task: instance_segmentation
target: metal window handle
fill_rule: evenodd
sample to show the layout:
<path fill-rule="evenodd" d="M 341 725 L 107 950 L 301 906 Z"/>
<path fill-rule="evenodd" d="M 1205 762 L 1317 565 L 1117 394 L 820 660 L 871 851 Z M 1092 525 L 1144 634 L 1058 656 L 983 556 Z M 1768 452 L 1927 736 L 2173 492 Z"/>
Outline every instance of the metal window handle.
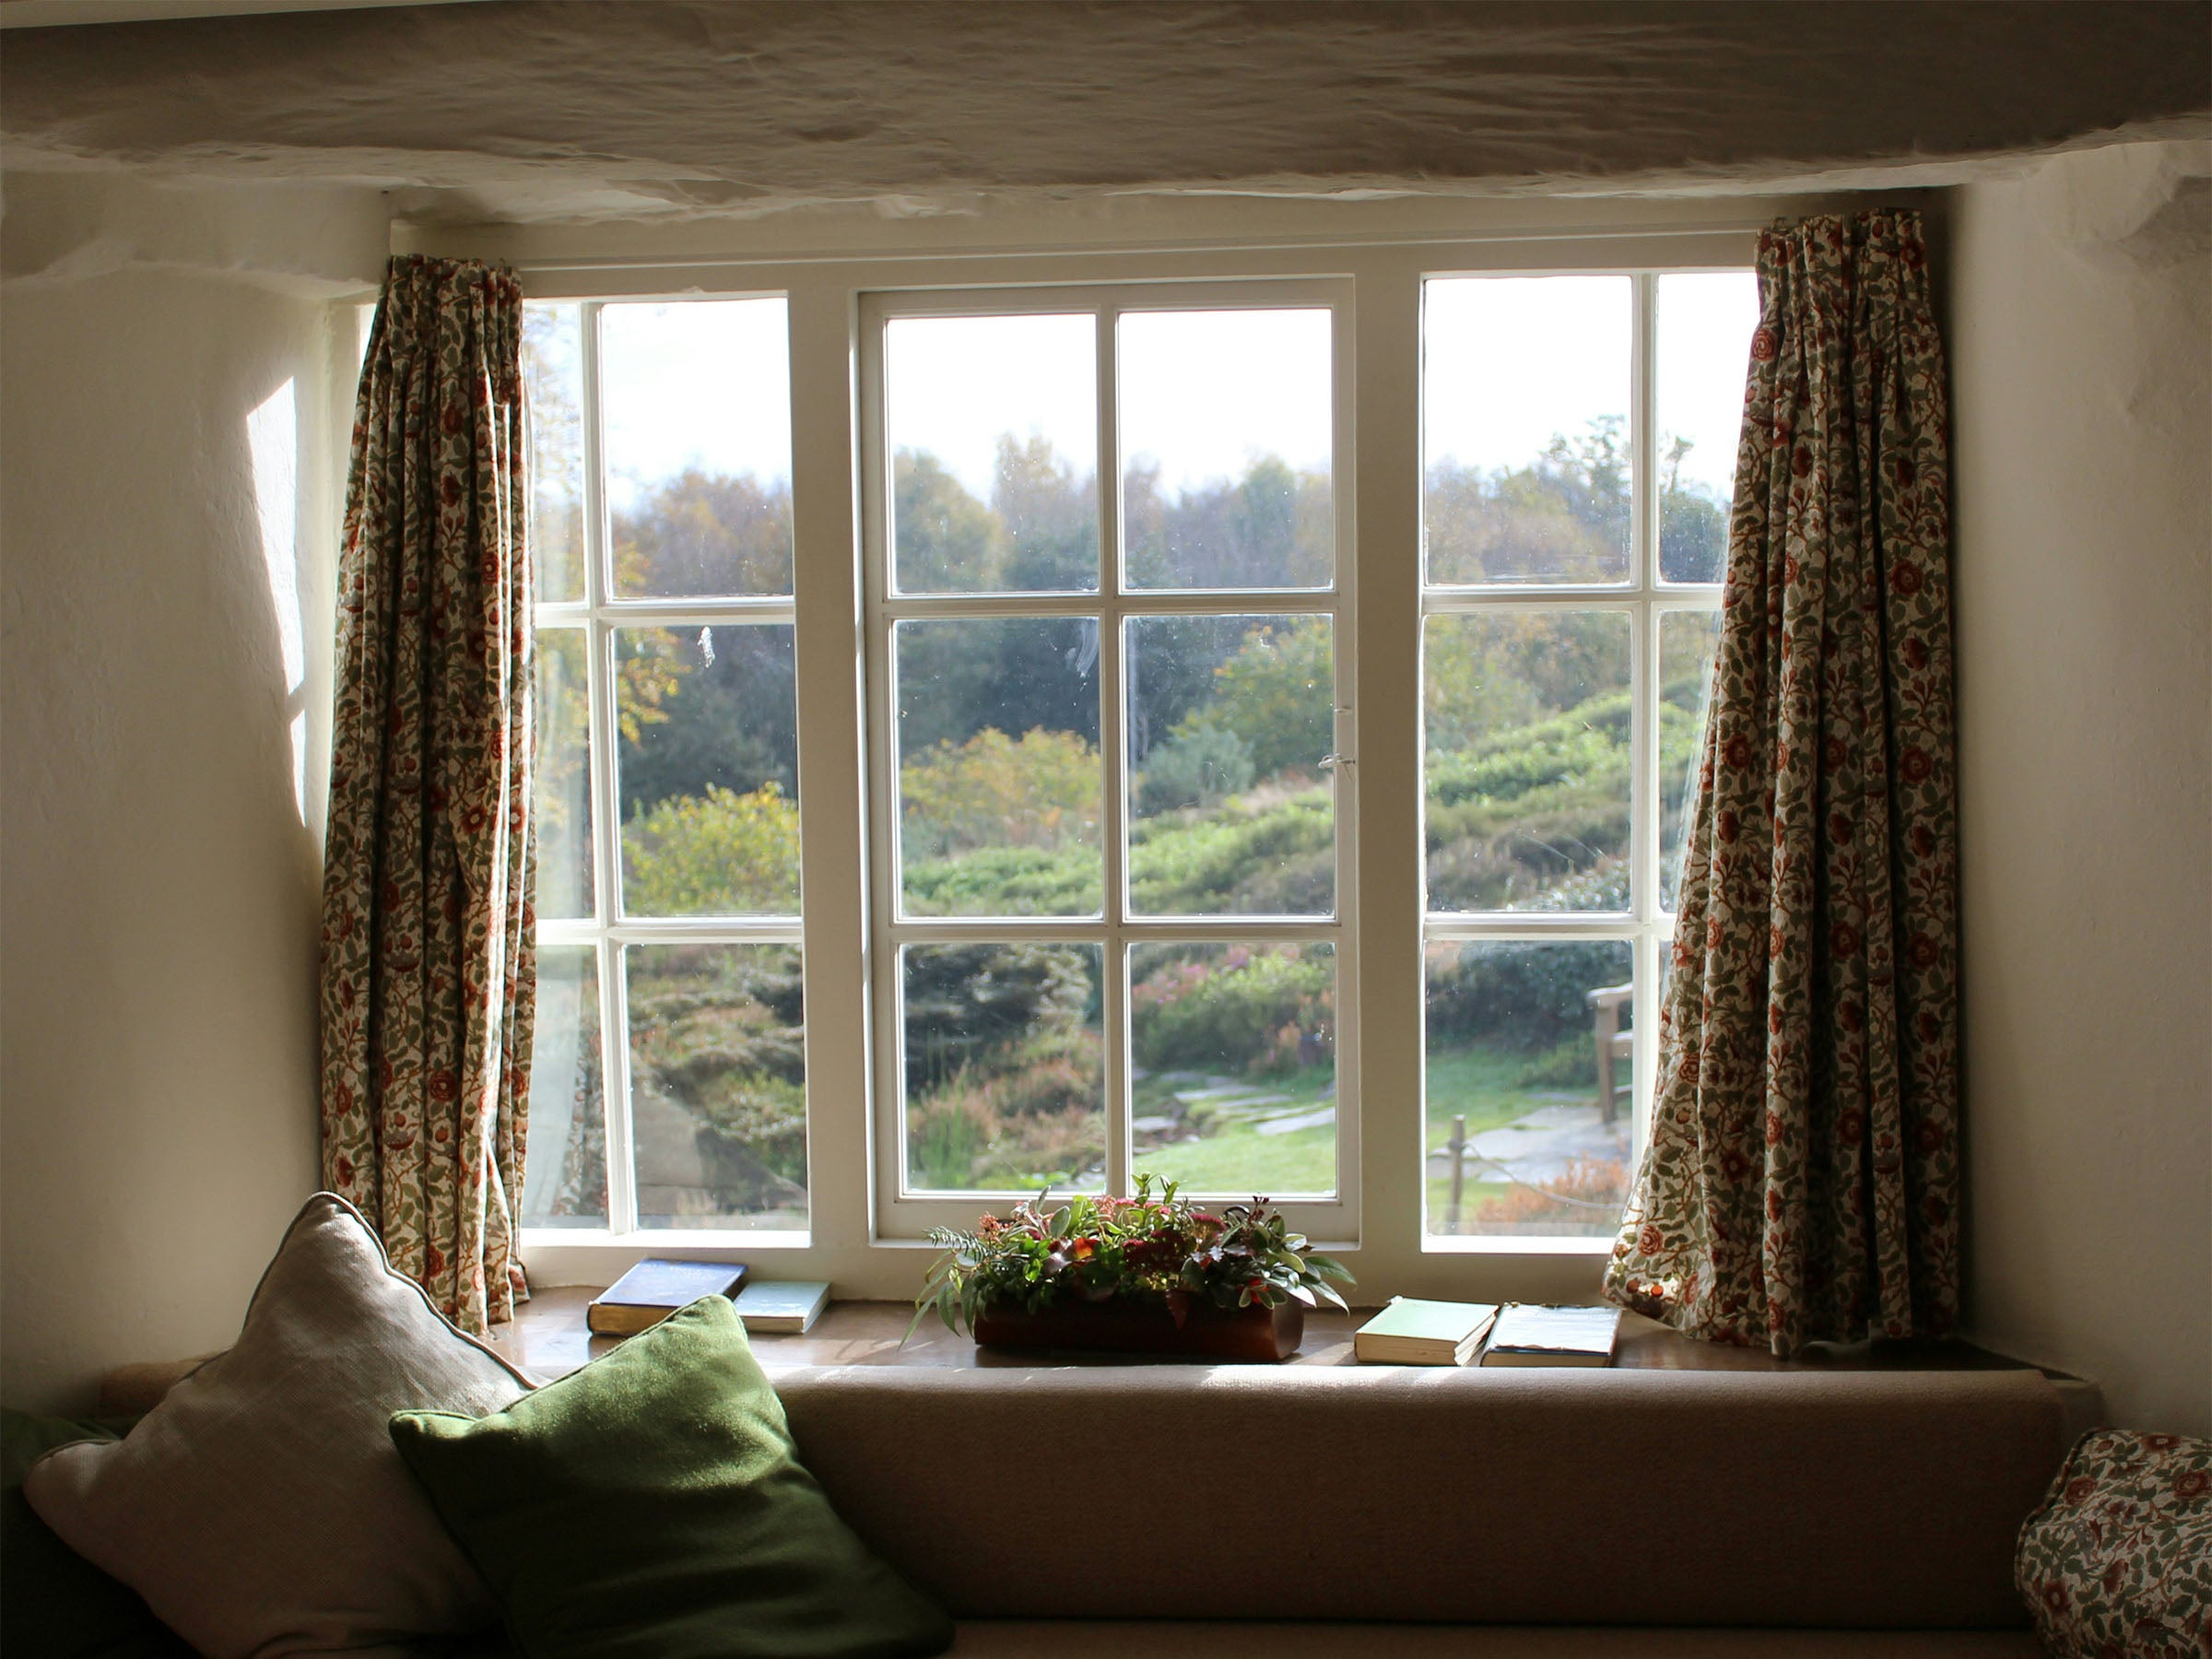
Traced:
<path fill-rule="evenodd" d="M 1354 758 L 1335 753 L 1330 753 L 1321 758 L 1317 763 L 1318 767 L 1324 769 L 1353 766 L 1356 762 Z"/>

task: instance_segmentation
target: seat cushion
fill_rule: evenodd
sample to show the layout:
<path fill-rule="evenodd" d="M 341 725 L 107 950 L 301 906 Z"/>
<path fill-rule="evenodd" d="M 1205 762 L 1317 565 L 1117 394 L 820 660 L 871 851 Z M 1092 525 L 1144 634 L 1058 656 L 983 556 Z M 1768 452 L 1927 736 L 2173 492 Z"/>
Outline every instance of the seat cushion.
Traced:
<path fill-rule="evenodd" d="M 2011 1578 L 2012 1542 L 2062 1457 L 2064 1406 L 2035 1372 L 1691 1372 L 1385 1367 L 916 1367 L 851 1365 L 783 1372 L 777 1381 L 800 1453 L 854 1530 L 959 1618 L 1303 1618 L 1915 1629 L 2024 1626 Z M 973 1547 L 1030 1506 L 1046 1471 L 1054 1492 L 1120 1492 L 1150 1481 L 1269 1518 L 1270 1546 L 1239 1559 L 1232 1572 L 1175 1526 L 1098 1524 L 1085 1529 L 1080 1573 L 1009 1571 L 1003 1552 Z"/>
<path fill-rule="evenodd" d="M 782 1412 L 728 1299 L 713 1296 L 692 1304 L 592 1364 L 481 1419 L 437 1412 L 401 1412 L 390 1423 L 393 1440 L 500 1599 L 514 1645 L 530 1659 L 711 1654 L 722 1659 L 880 1659 L 940 1653 L 952 1639 L 951 1622 L 880 1560 L 845 1526 L 794 1453 Z"/>
<path fill-rule="evenodd" d="M 394 1411 L 418 1406 L 488 1412 L 524 1394 L 530 1383 L 489 1348 L 454 1330 L 414 1283 L 390 1269 L 378 1239 L 352 1206 L 327 1193 L 312 1198 L 291 1224 L 253 1298 L 237 1344 L 172 1389 L 122 1441 L 62 1446 L 30 1466 L 23 1490 L 33 1510 L 71 1549 L 136 1591 L 161 1621 L 213 1659 L 394 1643 L 494 1623 L 497 1609 L 392 1447 L 386 1425 Z"/>
<path fill-rule="evenodd" d="M 2035 1659 L 2041 1651 L 2030 1631 L 1851 1631 L 1788 1630 L 1658 1630 L 1632 1627 L 1561 1627 L 1185 1621 L 1041 1620 L 962 1620 L 949 1659 L 1123 1659 L 1136 1653 L 1150 1659 L 1244 1659 L 1258 1653 L 1272 1659 Z"/>

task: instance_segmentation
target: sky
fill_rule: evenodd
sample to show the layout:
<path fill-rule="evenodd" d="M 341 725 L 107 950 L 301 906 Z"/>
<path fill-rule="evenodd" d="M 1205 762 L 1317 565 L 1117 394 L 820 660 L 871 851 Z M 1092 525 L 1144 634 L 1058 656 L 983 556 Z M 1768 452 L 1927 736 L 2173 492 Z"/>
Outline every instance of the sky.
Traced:
<path fill-rule="evenodd" d="M 1425 452 L 1430 464 L 1448 457 L 1488 469 L 1525 465 L 1557 434 L 1577 435 L 1600 416 L 1629 413 L 1632 286 L 1626 276 L 1433 278 L 1426 312 Z M 1329 462 L 1332 377 L 1326 310 L 1124 312 L 1118 329 L 1124 455 L 1156 462 L 1171 493 L 1243 475 L 1253 459 L 1275 453 L 1300 468 L 1325 469 Z M 641 488 L 688 466 L 788 480 L 791 441 L 785 302 L 776 299 L 607 304 L 600 312 L 605 440 L 613 505 L 626 507 Z M 891 445 L 932 451 L 977 497 L 987 499 L 999 434 L 1042 435 L 1067 459 L 1096 455 L 1095 324 L 1088 313 L 893 319 L 887 339 L 887 406 Z M 1671 434 L 1693 441 L 1682 476 L 1726 496 L 1750 334 L 1756 321 L 1756 284 L 1748 272 L 1661 276 L 1656 363 L 1662 454 Z"/>

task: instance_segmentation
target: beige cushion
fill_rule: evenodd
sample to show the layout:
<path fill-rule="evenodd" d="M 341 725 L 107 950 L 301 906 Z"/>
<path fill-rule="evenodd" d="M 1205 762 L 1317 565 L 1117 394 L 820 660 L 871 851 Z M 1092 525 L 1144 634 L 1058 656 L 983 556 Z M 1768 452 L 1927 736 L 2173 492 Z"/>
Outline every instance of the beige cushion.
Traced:
<path fill-rule="evenodd" d="M 421 1407 L 481 1416 L 518 1399 L 531 1385 L 520 1371 L 443 1320 L 417 1285 L 390 1269 L 378 1239 L 352 1206 L 326 1193 L 312 1198 L 292 1223 L 255 1292 L 236 1346 L 184 1379 L 123 1441 L 65 1446 L 32 1465 L 23 1489 L 33 1509 L 72 1548 L 137 1591 L 161 1619 L 212 1659 L 290 1654 L 369 1646 L 488 1625 L 498 1612 L 394 1451 L 386 1426 L 395 1410 Z"/>

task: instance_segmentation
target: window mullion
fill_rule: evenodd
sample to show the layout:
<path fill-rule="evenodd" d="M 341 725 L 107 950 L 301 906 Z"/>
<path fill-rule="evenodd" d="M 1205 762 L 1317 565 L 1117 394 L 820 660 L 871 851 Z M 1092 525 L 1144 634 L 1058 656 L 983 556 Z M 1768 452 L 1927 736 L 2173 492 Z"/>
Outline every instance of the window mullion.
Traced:
<path fill-rule="evenodd" d="M 1131 1192 L 1134 1154 L 1129 1105 L 1129 1057 L 1126 946 L 1120 924 L 1127 916 L 1124 634 L 1119 600 L 1124 584 L 1120 517 L 1120 454 L 1118 408 L 1118 309 L 1107 303 L 1096 312 L 1097 500 L 1100 558 L 1100 761 L 1103 770 L 1101 805 L 1102 894 L 1105 938 L 1101 959 L 1102 1080 L 1105 1096 L 1105 1187 L 1110 1195 Z"/>
<path fill-rule="evenodd" d="M 1657 582 L 1659 532 L 1656 490 L 1656 390 L 1655 378 L 1656 276 L 1648 271 L 1634 277 L 1635 313 L 1632 344 L 1631 515 L 1638 588 L 1642 599 L 1637 609 L 1631 641 L 1631 722 L 1630 903 L 1638 921 L 1648 928 L 1658 911 L 1658 759 L 1656 751 L 1657 618 L 1649 601 Z M 1639 983 L 1639 1006 L 1648 999 L 1648 990 Z"/>
<path fill-rule="evenodd" d="M 608 1228 L 618 1237 L 636 1230 L 637 1214 L 630 1116 L 629 1062 L 624 948 L 603 930 L 618 916 L 619 827 L 615 783 L 618 703 L 611 630 L 603 614 L 611 590 L 604 464 L 598 335 L 599 306 L 586 303 L 580 318 L 582 465 L 589 741 L 589 788 L 592 803 L 594 926 L 601 930 L 596 945 Z"/>

